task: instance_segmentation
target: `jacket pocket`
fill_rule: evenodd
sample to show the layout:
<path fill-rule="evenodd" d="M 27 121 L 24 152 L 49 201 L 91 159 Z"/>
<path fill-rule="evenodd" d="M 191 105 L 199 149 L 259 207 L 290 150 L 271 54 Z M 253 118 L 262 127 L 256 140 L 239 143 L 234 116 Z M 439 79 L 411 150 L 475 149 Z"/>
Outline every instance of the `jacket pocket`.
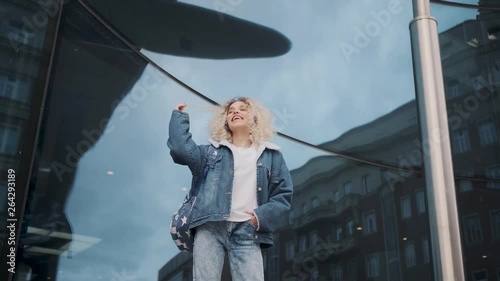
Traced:
<path fill-rule="evenodd" d="M 217 196 L 219 193 L 219 183 L 221 172 L 222 155 L 217 155 L 217 157 L 210 156 L 206 163 L 205 170 L 206 171 L 205 176 L 203 187 L 201 195 L 203 200 L 202 200 L 206 208 L 211 208 L 210 205 L 214 206 L 218 204 L 217 201 Z"/>
<path fill-rule="evenodd" d="M 212 155 L 207 159 L 207 163 L 205 164 L 209 167 L 208 168 L 214 169 L 218 164 L 219 166 L 223 157 L 223 155 L 221 154 L 217 155 Z"/>

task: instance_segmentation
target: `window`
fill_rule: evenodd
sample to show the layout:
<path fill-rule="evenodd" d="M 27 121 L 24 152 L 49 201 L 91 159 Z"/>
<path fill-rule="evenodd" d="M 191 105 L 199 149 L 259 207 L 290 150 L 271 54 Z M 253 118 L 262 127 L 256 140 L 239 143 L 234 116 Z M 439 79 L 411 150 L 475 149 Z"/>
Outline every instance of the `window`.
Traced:
<path fill-rule="evenodd" d="M 303 252 L 307 250 L 307 240 L 306 236 L 302 236 L 300 237 L 299 246 L 299 252 Z"/>
<path fill-rule="evenodd" d="M 344 196 L 345 196 L 351 193 L 351 188 L 352 186 L 351 181 L 346 181 L 348 182 L 345 182 L 343 186 L 344 188 Z"/>
<path fill-rule="evenodd" d="M 407 267 L 411 267 L 416 266 L 416 259 L 414 243 L 407 243 L 404 247 L 405 257 L 406 265 Z"/>
<path fill-rule="evenodd" d="M 429 243 L 428 238 L 424 238 L 422 239 L 422 243 L 423 259 L 424 263 L 429 263 L 430 261 L 430 254 Z"/>
<path fill-rule="evenodd" d="M 15 155 L 17 154 L 17 151 L 21 136 L 20 128 L 13 127 L 0 125 L 0 154 Z"/>
<path fill-rule="evenodd" d="M 332 271 L 333 281 L 342 281 L 342 268 L 341 264 L 333 264 L 332 269 Z"/>
<path fill-rule="evenodd" d="M 487 271 L 485 270 L 478 270 L 473 272 L 473 280 L 476 281 L 488 281 L 487 275 Z"/>
<path fill-rule="evenodd" d="M 316 270 L 312 272 L 310 278 L 311 281 L 318 281 L 319 279 L 319 272 L 320 271 Z"/>
<path fill-rule="evenodd" d="M 348 221 L 346 227 L 347 231 L 347 235 L 350 236 L 352 236 L 354 231 L 354 223 L 352 219 Z"/>
<path fill-rule="evenodd" d="M 475 91 L 476 90 L 480 90 L 486 86 L 490 85 L 489 84 L 481 75 L 474 76 L 476 77 L 471 78 L 472 85 Z"/>
<path fill-rule="evenodd" d="M 371 278 L 378 277 L 379 275 L 379 258 L 377 254 L 375 254 L 373 255 L 368 256 L 365 258 L 366 262 L 366 270 L 367 278 Z"/>
<path fill-rule="evenodd" d="M 492 118 L 490 118 L 477 123 L 479 124 L 477 126 L 481 146 L 484 146 L 493 143 L 497 141 L 497 138 L 496 127 Z"/>
<path fill-rule="evenodd" d="M 313 199 L 312 197 L 311 204 L 313 209 L 319 207 L 320 203 L 320 202 L 318 198 L 319 197 L 314 197 Z"/>
<path fill-rule="evenodd" d="M 310 234 L 310 247 L 312 248 L 316 246 L 317 244 L 318 238 L 317 231 L 312 231 Z"/>
<path fill-rule="evenodd" d="M 469 180 L 457 179 L 459 192 L 465 192 L 469 191 L 473 189 L 472 181 Z M 473 177 L 474 173 L 474 172 L 470 170 L 468 171 L 462 171 L 456 172 L 457 176 L 469 177 Z"/>
<path fill-rule="evenodd" d="M 305 202 L 302 206 L 302 214 L 306 214 L 308 211 L 307 205 Z"/>
<path fill-rule="evenodd" d="M 469 180 L 459 180 L 459 190 L 460 192 L 464 192 L 471 191 L 473 189 L 472 182 Z"/>
<path fill-rule="evenodd" d="M 416 202 L 417 210 L 418 213 L 421 214 L 426 212 L 425 199 L 425 194 L 423 189 L 419 190 L 418 189 L 415 193 Z"/>
<path fill-rule="evenodd" d="M 184 273 L 185 272 L 181 271 L 177 273 L 172 277 L 168 280 L 175 281 L 183 281 Z M 122 279 L 122 278 L 120 275 L 118 278 Z M 114 278 L 111 280 L 116 280 L 116 278 Z"/>
<path fill-rule="evenodd" d="M 12 19 L 8 21 L 7 30 L 6 34 L 16 34 L 19 39 L 20 37 L 19 43 L 25 45 L 31 45 L 33 44 L 32 40 L 30 43 L 30 38 L 34 38 L 35 36 L 35 32 L 31 28 L 25 29 L 27 28 L 23 28 L 24 23 L 20 20 L 14 19 Z"/>
<path fill-rule="evenodd" d="M 482 236 L 480 222 L 479 217 L 476 213 L 475 215 L 471 215 L 463 217 L 463 223 L 465 238 L 467 244 L 473 244 L 478 243 L 482 241 Z"/>
<path fill-rule="evenodd" d="M 367 194 L 373 191 L 371 186 L 369 184 L 369 177 L 370 176 L 366 175 L 361 178 L 361 182 L 364 194 Z"/>
<path fill-rule="evenodd" d="M 343 231 L 342 226 L 339 225 L 334 228 L 334 233 L 335 241 L 341 241 L 343 238 Z"/>
<path fill-rule="evenodd" d="M 456 130 L 452 132 L 452 146 L 454 153 L 462 153 L 467 151 L 471 148 L 470 147 L 469 133 L 467 128 L 462 128 Z"/>
<path fill-rule="evenodd" d="M 486 177 L 490 179 L 500 180 L 500 166 L 494 166 L 486 169 Z M 490 188 L 500 188 L 500 182 L 487 182 L 487 187 Z"/>
<path fill-rule="evenodd" d="M 448 85 L 448 94 L 451 98 L 455 98 L 459 96 L 460 95 L 458 85 L 457 83 L 453 83 Z"/>
<path fill-rule="evenodd" d="M 371 212 L 363 215 L 363 233 L 366 234 L 376 233 L 377 229 L 376 225 L 376 221 L 375 212 Z"/>
<path fill-rule="evenodd" d="M 490 214 L 490 220 L 492 232 L 492 239 L 500 239 L 500 210 L 495 210 L 497 211 L 492 211 Z"/>
<path fill-rule="evenodd" d="M 29 80 L 25 80 L 19 79 L 15 77 L 6 75 L 0 75 L 0 97 L 3 97 L 22 102 L 26 103 L 29 99 L 33 82 Z"/>
<path fill-rule="evenodd" d="M 286 243 L 286 259 L 289 260 L 293 259 L 293 258 L 295 255 L 295 243 L 290 241 Z"/>
<path fill-rule="evenodd" d="M 349 261 L 347 265 L 347 275 L 348 273 L 347 279 L 350 280 L 357 280 L 357 261 L 354 259 L 353 259 Z"/>
<path fill-rule="evenodd" d="M 410 196 L 403 196 L 405 197 L 401 197 L 401 218 L 407 218 L 411 217 L 412 213 L 411 208 Z"/>
<path fill-rule="evenodd" d="M 341 197 L 340 199 L 340 191 L 338 190 L 337 189 L 334 193 L 334 202 L 336 202 L 340 201 Z"/>

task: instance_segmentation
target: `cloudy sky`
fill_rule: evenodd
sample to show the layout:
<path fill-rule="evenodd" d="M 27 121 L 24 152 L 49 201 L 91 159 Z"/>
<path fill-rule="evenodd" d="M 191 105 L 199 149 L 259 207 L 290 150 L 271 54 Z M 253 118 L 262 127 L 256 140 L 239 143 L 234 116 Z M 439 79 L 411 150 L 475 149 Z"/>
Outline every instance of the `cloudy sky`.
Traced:
<path fill-rule="evenodd" d="M 292 49 L 286 54 L 277 58 L 216 60 L 176 57 L 144 51 L 142 52 L 184 82 L 218 102 L 222 102 L 234 96 L 250 96 L 256 98 L 275 113 L 288 114 L 290 118 L 276 118 L 276 125 L 282 132 L 315 144 L 333 140 L 350 129 L 362 125 L 388 113 L 414 98 L 413 78 L 408 25 L 412 18 L 411 2 L 406 0 L 306 1 L 287 1 L 241 0 L 224 2 L 238 3 L 229 14 L 278 30 L 292 41 Z M 75 234 L 99 238 L 100 242 L 68 259 L 60 258 L 58 280 L 84 281 L 93 280 L 157 280 L 159 269 L 178 252 L 171 240 L 168 227 L 171 215 L 179 206 L 190 184 L 190 175 L 187 168 L 173 164 L 166 146 L 168 121 L 173 107 L 184 100 L 188 103 L 187 111 L 190 115 L 194 138 L 199 144 L 206 143 L 207 133 L 206 128 L 211 106 L 167 78 L 162 78 L 135 107 L 130 107 L 129 103 L 138 87 L 144 87 L 144 80 L 159 72 L 149 66 L 120 106 L 129 106 L 130 112 L 126 117 L 115 112 L 110 122 L 114 130 L 101 138 L 94 148 L 84 155 L 80 161 L 77 176 L 65 210 Z M 322 153 L 276 137 L 275 142 L 280 145 L 290 169 L 297 168 Z M 439 22 L 439 30 L 443 31 L 465 20 L 475 18 L 472 11 L 457 9 L 452 11 L 437 7 L 433 11 Z M 372 32 L 363 46 L 356 45 L 355 35 L 368 29 Z M 196 0 L 188 3 L 212 9 L 215 2 Z M 347 55 L 341 46 L 356 48 L 355 54 Z M 384 22 L 378 23 L 375 15 L 389 15 Z"/>

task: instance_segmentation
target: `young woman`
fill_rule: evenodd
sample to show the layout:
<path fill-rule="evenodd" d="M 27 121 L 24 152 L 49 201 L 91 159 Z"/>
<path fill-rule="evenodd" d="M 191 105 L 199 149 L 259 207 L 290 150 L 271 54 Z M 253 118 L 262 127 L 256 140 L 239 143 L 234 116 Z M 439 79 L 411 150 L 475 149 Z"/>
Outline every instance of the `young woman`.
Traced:
<path fill-rule="evenodd" d="M 230 100 L 217 110 L 210 126 L 211 138 L 208 145 L 197 145 L 192 139 L 189 129 L 189 115 L 185 112 L 186 102 L 175 107 L 170 121 L 168 145 L 172 157 L 175 163 L 186 165 L 190 168 L 194 178 L 205 177 L 198 194 L 193 210 L 190 228 L 195 230 L 193 257 L 193 274 L 195 280 L 220 280 L 225 254 L 229 257 L 232 278 L 236 281 L 245 280 L 264 280 L 263 263 L 261 249 L 273 245 L 272 233 L 279 223 L 285 220 L 291 204 L 293 188 L 290 174 L 278 146 L 268 142 L 274 134 L 271 124 L 271 116 L 268 111 L 252 99 L 243 97 Z"/>

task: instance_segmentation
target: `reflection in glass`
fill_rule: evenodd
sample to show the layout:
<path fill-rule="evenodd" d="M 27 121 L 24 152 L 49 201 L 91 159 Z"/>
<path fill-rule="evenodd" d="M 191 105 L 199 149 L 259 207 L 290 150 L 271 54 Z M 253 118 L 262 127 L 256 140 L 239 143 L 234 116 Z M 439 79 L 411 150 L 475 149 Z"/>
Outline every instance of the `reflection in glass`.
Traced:
<path fill-rule="evenodd" d="M 177 168 L 170 162 L 166 142 L 166 124 L 173 105 L 185 100 L 189 105 L 193 122 L 201 124 L 211 112 L 210 106 L 193 96 L 188 96 L 187 91 L 155 69 L 147 66 L 146 62 L 129 49 L 99 23 L 75 0 L 64 7 L 55 59 L 44 118 L 41 127 L 36 167 L 31 184 L 23 231 L 21 235 L 17 278 L 35 280 L 155 280 L 162 265 L 178 252 L 168 235 L 168 217 L 178 206 L 187 191 L 189 174 Z M 206 136 L 202 128 L 193 125 L 192 129 L 199 137 Z M 276 254 L 268 260 L 277 260 Z"/>
<path fill-rule="evenodd" d="M 83 14 L 76 1 L 64 6 L 63 29 L 59 34 L 59 41 L 50 86 L 48 90 L 47 107 L 41 128 L 37 158 L 29 192 L 27 208 L 20 240 L 18 261 L 17 280 L 96 280 L 104 273 L 87 262 L 82 265 L 79 261 L 87 259 L 90 252 L 102 250 L 100 258 L 105 260 L 110 252 L 106 247 L 116 234 L 106 233 L 101 227 L 108 225 L 109 214 L 101 213 L 99 217 L 92 216 L 92 211 L 81 208 L 78 216 L 73 213 L 75 207 L 71 199 L 75 192 L 79 195 L 77 205 L 91 206 L 93 210 L 102 210 L 103 201 L 113 202 L 114 195 L 110 191 L 110 172 L 115 166 L 98 166 L 105 162 L 101 159 L 94 164 L 92 173 L 94 181 L 80 182 L 82 161 L 93 149 L 93 145 L 102 139 L 103 135 L 112 131 L 113 127 L 106 127 L 113 110 L 142 74 L 146 63 L 132 56 L 130 51 L 110 37 L 109 33 L 102 32 L 89 17 Z M 136 105 L 135 100 L 128 100 L 129 108 L 122 106 L 117 113 L 121 118 Z M 123 266 L 104 270 L 107 275 L 122 274 Z M 133 240 L 124 231 L 121 240 L 113 239 L 122 245 Z M 114 224 L 118 230 L 130 230 L 130 223 Z M 81 221 L 87 221 L 86 229 L 81 229 Z M 90 271 L 97 274 L 89 278 Z"/>
<path fill-rule="evenodd" d="M 445 29 L 441 30 L 439 36 L 450 132 L 454 170 L 457 177 L 455 181 L 457 193 L 458 208 L 465 273 L 466 279 L 477 280 L 491 280 L 498 269 L 500 258 L 492 253 L 500 253 L 500 246 L 495 238 L 496 216 L 500 199 L 500 148 L 498 137 L 500 120 L 499 116 L 500 62 L 500 12 L 493 10 L 482 10 L 467 9 L 468 16 L 456 16 L 465 14 L 464 9 L 435 5 L 435 16 L 439 22 L 444 22 Z M 498 1 L 476 1 L 470 3 L 487 6 L 492 5 L 498 6 Z"/>
<path fill-rule="evenodd" d="M 30 158 L 29 151 L 22 151 L 23 143 L 32 141 L 22 138 L 27 132 L 28 123 L 39 116 L 30 116 L 31 110 L 32 98 L 36 92 L 39 98 L 42 92 L 45 79 L 45 69 L 39 69 L 48 61 L 49 53 L 45 46 L 48 34 L 58 11 L 57 7 L 51 14 L 43 10 L 41 4 L 30 1 L 0 1 L 0 132 L 0 250 L 4 241 L 7 217 L 7 174 L 8 169 L 14 170 L 18 177 L 24 173 L 19 170 L 22 155 Z M 22 186 L 15 186 L 19 197 L 22 193 Z M 16 203 L 20 204 L 21 200 L 17 198 Z M 20 206 L 18 206 L 17 212 L 20 213 Z"/>
<path fill-rule="evenodd" d="M 336 139 L 344 133 L 385 115 L 414 99 L 414 95 L 408 25 L 412 17 L 411 3 L 404 1 L 352 1 L 344 2 L 321 0 L 314 3 L 300 1 L 269 4 L 266 0 L 246 1 L 197 1 L 196 4 L 208 9 L 216 9 L 212 3 L 224 2 L 230 4 L 225 13 L 269 27 L 286 36 L 291 41 L 291 48 L 287 53 L 272 58 L 217 60 L 179 57 L 145 50 L 140 51 L 155 62 L 192 87 L 219 102 L 226 100 L 235 95 L 255 97 L 274 113 L 277 127 L 280 132 L 314 144 L 320 144 Z M 351 144 L 340 141 L 327 148 L 363 159 L 397 165 L 397 161 L 380 155 L 368 155 L 363 151 L 350 150 Z M 373 127 L 371 132 L 363 131 L 368 135 L 389 135 L 394 134 L 390 127 Z M 351 48 L 352 52 L 345 53 L 343 48 Z M 301 22 L 295 19 L 308 19 Z"/>
<path fill-rule="evenodd" d="M 290 50 L 290 42 L 285 36 L 276 31 L 264 26 L 223 13 L 214 2 L 212 7 L 207 8 L 177 1 L 162 1 L 144 0 L 140 2 L 132 0 L 88 0 L 92 7 L 108 22 L 122 34 L 132 41 L 137 49 L 144 48 L 153 52 L 183 57 L 207 58 L 212 59 L 256 58 L 280 56 Z"/>

